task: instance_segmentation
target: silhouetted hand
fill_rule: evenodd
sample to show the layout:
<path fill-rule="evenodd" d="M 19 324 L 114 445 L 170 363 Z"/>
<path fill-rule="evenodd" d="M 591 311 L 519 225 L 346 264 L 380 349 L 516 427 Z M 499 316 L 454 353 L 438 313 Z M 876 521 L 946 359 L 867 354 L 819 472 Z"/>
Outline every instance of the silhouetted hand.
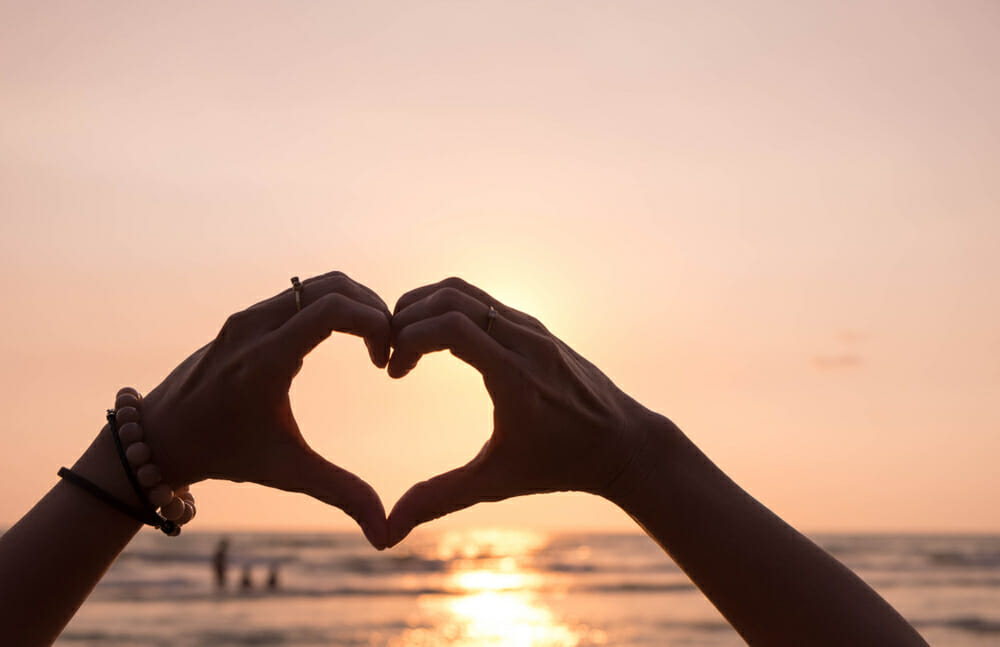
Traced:
<path fill-rule="evenodd" d="M 573 489 L 601 495 L 624 469 L 641 446 L 644 432 L 641 422 L 648 411 L 616 387 L 602 372 L 567 346 L 532 317 L 501 304 L 480 289 L 454 278 L 409 292 L 399 299 L 392 320 L 394 350 L 387 369 L 391 377 L 401 378 L 414 368 L 423 354 L 447 349 L 480 372 L 494 405 L 493 433 L 477 456 L 467 464 L 413 486 L 395 505 L 388 519 L 390 546 L 399 542 L 417 525 L 483 501 L 497 501 L 520 495 Z M 491 305 L 498 311 L 489 335 L 486 331 Z"/>
<path fill-rule="evenodd" d="M 386 305 L 374 292 L 337 271 L 303 282 L 301 313 L 296 311 L 295 295 L 291 289 L 231 316 L 214 340 L 194 353 L 142 400 L 145 435 L 165 481 L 175 487 L 210 478 L 253 482 L 288 491 L 302 492 L 342 509 L 359 523 L 369 541 L 379 549 L 385 546 L 386 529 L 384 508 L 378 496 L 368 483 L 328 461 L 311 449 L 301 434 L 290 407 L 288 390 L 306 355 L 334 331 L 350 333 L 364 338 L 374 365 L 385 368 L 389 356 L 390 314 Z"/>

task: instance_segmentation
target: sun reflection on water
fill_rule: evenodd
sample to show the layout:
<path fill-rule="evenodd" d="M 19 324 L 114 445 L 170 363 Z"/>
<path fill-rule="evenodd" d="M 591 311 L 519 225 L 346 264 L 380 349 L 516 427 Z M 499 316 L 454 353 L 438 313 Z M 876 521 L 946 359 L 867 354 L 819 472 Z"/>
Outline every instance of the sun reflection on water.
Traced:
<path fill-rule="evenodd" d="M 468 559 L 499 558 L 516 558 L 528 556 L 545 545 L 548 539 L 544 533 L 523 530 L 507 529 L 475 529 L 477 530 L 453 531 L 442 534 L 436 543 L 437 557 L 444 560 L 460 558 Z"/>
<path fill-rule="evenodd" d="M 572 629 L 557 622 L 548 609 L 532 600 L 529 594 L 514 592 L 484 591 L 452 599 L 448 605 L 456 623 L 461 627 L 462 639 L 456 644 L 469 645 L 502 645 L 514 647 L 528 647 L 549 646 L 572 647 L 579 643 L 579 639 Z"/>
<path fill-rule="evenodd" d="M 497 570 L 476 570 L 464 571 L 453 574 L 450 579 L 450 584 L 455 588 L 469 593 L 484 592 L 494 592 L 523 590 L 536 583 L 539 578 L 533 574 L 514 571 L 508 563 L 499 564 Z"/>
<path fill-rule="evenodd" d="M 437 557 L 451 561 L 454 570 L 447 575 L 446 588 L 457 593 L 449 596 L 427 595 L 420 600 L 422 615 L 394 644 L 403 647 L 438 647 L 451 646 L 474 647 L 575 647 L 581 643 L 581 633 L 562 621 L 538 598 L 543 576 L 522 566 L 532 553 L 545 545 L 547 538 L 544 534 L 523 531 L 474 531 L 444 534 L 436 545 Z"/>

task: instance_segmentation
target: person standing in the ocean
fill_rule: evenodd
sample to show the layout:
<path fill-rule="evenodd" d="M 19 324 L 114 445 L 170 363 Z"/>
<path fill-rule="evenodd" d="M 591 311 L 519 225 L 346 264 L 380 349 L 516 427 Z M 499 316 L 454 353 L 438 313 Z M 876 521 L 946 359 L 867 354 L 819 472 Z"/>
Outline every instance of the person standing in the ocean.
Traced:
<path fill-rule="evenodd" d="M 213 557 L 213 567 L 217 589 L 224 589 L 226 585 L 228 565 L 228 549 L 229 543 L 228 539 L 224 538 L 219 541 Z"/>
<path fill-rule="evenodd" d="M 270 566 L 267 581 L 267 589 L 271 591 L 276 591 L 279 586 L 279 562 L 275 561 L 270 564 Z"/>
<path fill-rule="evenodd" d="M 246 562 L 243 566 L 240 584 L 241 591 L 249 591 L 253 589 L 252 572 L 252 568 L 250 563 Z"/>

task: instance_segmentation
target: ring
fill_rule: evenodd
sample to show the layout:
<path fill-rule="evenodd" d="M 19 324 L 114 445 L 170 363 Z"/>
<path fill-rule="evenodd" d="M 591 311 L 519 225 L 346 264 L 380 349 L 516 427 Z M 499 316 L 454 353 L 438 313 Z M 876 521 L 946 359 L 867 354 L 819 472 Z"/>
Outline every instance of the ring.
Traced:
<path fill-rule="evenodd" d="M 291 279 L 297 312 L 301 312 L 301 296 L 303 288 L 298 276 L 292 276 Z"/>
<path fill-rule="evenodd" d="M 490 335 L 494 326 L 495 321 L 498 315 L 497 310 L 492 306 L 490 306 L 487 316 L 487 322 L 485 328 L 485 332 Z"/>

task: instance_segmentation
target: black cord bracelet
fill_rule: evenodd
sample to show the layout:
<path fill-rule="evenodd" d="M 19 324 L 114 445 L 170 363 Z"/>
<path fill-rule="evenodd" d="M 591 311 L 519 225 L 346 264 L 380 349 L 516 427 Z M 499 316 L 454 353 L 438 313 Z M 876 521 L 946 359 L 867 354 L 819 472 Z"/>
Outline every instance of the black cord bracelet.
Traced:
<path fill-rule="evenodd" d="M 119 458 L 128 478 L 142 505 L 142 508 L 136 508 L 120 500 L 88 479 L 62 466 L 58 472 L 58 476 L 68 481 L 121 512 L 144 524 L 152 526 L 171 536 L 180 535 L 180 525 L 158 514 L 138 480 L 129 463 L 118 430 L 115 410 L 109 409 L 107 413 L 108 424 L 114 441 Z"/>
<path fill-rule="evenodd" d="M 58 472 L 58 476 L 77 486 L 126 515 L 144 524 L 156 526 L 159 522 L 151 517 L 148 510 L 135 508 L 123 502 L 89 480 L 65 467 L 61 467 Z"/>

